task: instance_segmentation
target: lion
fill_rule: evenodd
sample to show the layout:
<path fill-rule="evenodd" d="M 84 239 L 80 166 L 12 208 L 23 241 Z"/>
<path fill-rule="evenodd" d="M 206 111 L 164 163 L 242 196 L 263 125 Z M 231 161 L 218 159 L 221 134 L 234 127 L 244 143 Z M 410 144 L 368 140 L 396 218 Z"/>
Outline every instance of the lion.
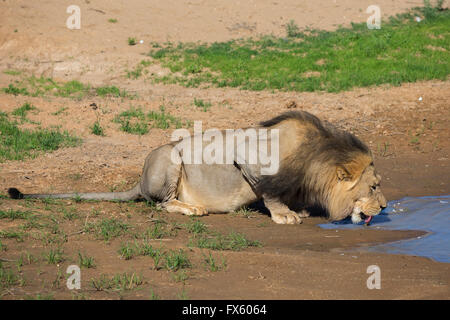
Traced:
<path fill-rule="evenodd" d="M 262 123 L 254 128 L 276 131 L 279 137 L 276 151 L 273 145 L 267 152 L 278 152 L 278 168 L 274 174 L 261 174 L 261 162 L 238 161 L 235 147 L 231 163 L 192 163 L 183 158 L 186 150 L 179 150 L 179 142 L 191 142 L 196 135 L 185 136 L 181 140 L 158 147 L 147 156 L 140 180 L 131 190 L 123 192 L 92 193 L 38 194 L 24 194 L 15 188 L 8 189 L 10 197 L 15 199 L 32 198 L 57 198 L 61 199 L 76 198 L 90 200 L 111 200 L 126 201 L 142 199 L 156 201 L 170 213 L 174 212 L 192 216 L 200 216 L 212 213 L 228 213 L 261 200 L 270 213 L 271 219 L 277 224 L 302 224 L 302 218 L 309 216 L 308 208 L 314 206 L 322 208 L 331 221 L 341 220 L 350 216 L 354 224 L 364 220 L 368 222 L 386 206 L 386 200 L 380 189 L 381 176 L 376 171 L 370 149 L 353 134 L 343 131 L 307 112 L 301 111 L 290 111 Z M 272 136 L 265 139 L 271 143 Z"/>

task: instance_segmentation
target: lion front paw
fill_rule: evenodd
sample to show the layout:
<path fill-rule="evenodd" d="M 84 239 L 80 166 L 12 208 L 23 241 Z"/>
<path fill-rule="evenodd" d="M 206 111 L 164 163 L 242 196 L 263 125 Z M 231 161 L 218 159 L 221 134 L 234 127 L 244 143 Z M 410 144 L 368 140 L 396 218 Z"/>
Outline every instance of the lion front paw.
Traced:
<path fill-rule="evenodd" d="M 272 213 L 271 216 L 273 221 L 278 224 L 301 224 L 302 220 L 298 214 L 294 212 L 287 212 L 285 213 Z"/>
<path fill-rule="evenodd" d="M 198 206 L 193 206 L 190 208 L 191 213 L 186 215 L 192 215 L 199 216 L 208 215 L 208 212 L 206 208 Z"/>

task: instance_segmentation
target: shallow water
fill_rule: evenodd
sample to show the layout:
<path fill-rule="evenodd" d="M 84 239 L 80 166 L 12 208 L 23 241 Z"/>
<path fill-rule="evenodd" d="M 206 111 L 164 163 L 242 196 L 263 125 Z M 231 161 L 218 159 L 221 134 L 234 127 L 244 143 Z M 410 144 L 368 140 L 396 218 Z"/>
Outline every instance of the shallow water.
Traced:
<path fill-rule="evenodd" d="M 396 254 L 403 254 L 427 257 L 436 261 L 450 263 L 450 195 L 445 196 L 435 196 L 414 198 L 408 197 L 398 200 L 389 202 L 387 208 L 381 213 L 373 218 L 369 227 L 364 226 L 364 223 L 357 224 L 353 224 L 349 218 L 342 221 L 318 225 L 326 229 L 341 229 L 372 228 L 394 230 L 420 230 L 428 232 L 426 235 L 412 239 L 404 240 L 368 247 L 367 250 L 374 252 L 380 252 Z"/>

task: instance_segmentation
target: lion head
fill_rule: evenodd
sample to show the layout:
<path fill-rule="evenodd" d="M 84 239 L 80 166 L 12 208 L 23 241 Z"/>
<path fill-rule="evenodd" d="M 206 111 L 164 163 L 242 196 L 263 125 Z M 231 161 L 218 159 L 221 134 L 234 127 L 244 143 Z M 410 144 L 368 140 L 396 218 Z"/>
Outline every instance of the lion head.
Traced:
<path fill-rule="evenodd" d="M 352 222 L 357 223 L 363 220 L 370 221 L 372 217 L 380 213 L 386 206 L 386 200 L 380 189 L 381 176 L 377 173 L 370 155 L 359 154 L 349 163 L 345 165 L 338 165 L 334 173 L 335 177 L 331 178 L 330 189 L 327 206 L 328 211 L 332 220 L 340 220 L 351 215 Z"/>
<path fill-rule="evenodd" d="M 380 190 L 381 177 L 377 174 L 373 162 L 373 158 L 369 148 L 353 134 L 338 129 L 328 123 L 323 122 L 315 116 L 307 112 L 288 112 L 261 124 L 265 127 L 275 127 L 280 128 L 280 139 L 288 140 L 287 146 L 282 151 L 280 168 L 277 174 L 270 176 L 264 176 L 260 181 L 258 187 L 259 192 L 277 198 L 294 210 L 309 206 L 318 206 L 324 208 L 331 220 L 340 220 L 350 216 L 355 224 L 364 219 L 370 221 L 371 217 L 379 214 L 386 205 L 386 200 Z"/>

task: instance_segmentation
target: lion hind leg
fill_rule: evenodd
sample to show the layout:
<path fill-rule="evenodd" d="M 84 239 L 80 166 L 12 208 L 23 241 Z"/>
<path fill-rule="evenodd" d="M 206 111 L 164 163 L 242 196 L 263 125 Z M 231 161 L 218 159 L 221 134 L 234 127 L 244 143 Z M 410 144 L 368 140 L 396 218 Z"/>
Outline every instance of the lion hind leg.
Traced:
<path fill-rule="evenodd" d="M 209 213 L 208 212 L 205 207 L 188 204 L 175 199 L 174 199 L 167 202 L 161 203 L 162 207 L 166 209 L 169 213 L 181 213 L 190 216 L 201 216 L 206 215 Z"/>

